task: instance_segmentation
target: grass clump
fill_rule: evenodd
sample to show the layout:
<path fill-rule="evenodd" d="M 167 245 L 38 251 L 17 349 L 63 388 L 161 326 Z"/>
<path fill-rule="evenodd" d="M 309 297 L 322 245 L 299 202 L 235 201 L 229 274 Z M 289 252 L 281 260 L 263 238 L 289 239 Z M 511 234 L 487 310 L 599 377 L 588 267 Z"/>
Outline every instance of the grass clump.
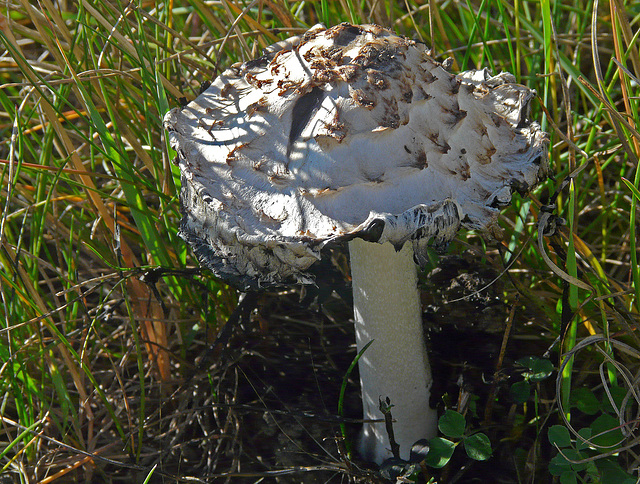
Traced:
<path fill-rule="evenodd" d="M 470 435 L 487 435 L 493 455 L 466 467 L 464 452 L 454 453 L 450 464 L 438 470 L 423 466 L 411 479 L 454 481 L 463 466 L 468 478 L 506 476 L 514 482 L 592 482 L 630 482 L 638 479 L 638 315 L 640 308 L 637 226 L 640 179 L 638 4 L 632 1 L 578 2 L 476 0 L 439 2 L 343 1 L 168 2 L 85 0 L 80 2 L 9 2 L 0 16 L 0 409 L 2 425 L 0 472 L 17 481 L 93 480 L 228 479 L 258 480 L 266 476 L 322 475 L 324 480 L 349 476 L 377 480 L 381 475 L 346 454 L 333 426 L 349 421 L 324 418 L 319 428 L 295 413 L 315 404 L 283 402 L 284 388 L 294 383 L 319 394 L 333 419 L 341 383 L 351 358 L 347 307 L 342 302 L 311 315 L 292 293 L 260 296 L 257 311 L 235 312 L 237 293 L 198 269 L 190 250 L 178 237 L 180 179 L 160 125 L 166 110 L 192 98 L 227 65 L 255 57 L 270 43 L 300 33 L 315 23 L 374 22 L 430 44 L 437 59 L 454 58 L 453 70 L 486 67 L 513 72 L 519 81 L 536 89 L 541 99 L 531 116 L 542 120 L 551 137 L 551 179 L 527 200 L 518 199 L 502 218 L 504 240 L 488 244 L 477 234 L 462 234 L 450 249 L 450 261 L 476 255 L 474 265 L 460 268 L 456 277 L 474 272 L 477 263 L 501 277 L 460 296 L 482 308 L 490 306 L 477 298 L 493 290 L 499 329 L 486 340 L 499 346 L 484 365 L 473 361 L 465 371 L 448 362 L 453 382 L 466 371 L 479 370 L 469 387 L 441 384 L 440 414 L 454 410 L 464 417 Z M 310 347 L 327 356 L 320 365 L 328 376 L 279 367 L 288 378 L 281 388 L 273 365 L 285 354 L 311 369 L 321 360 L 304 360 Z M 230 316 L 248 325 L 239 336 L 228 336 L 226 353 L 213 343 L 221 326 Z M 456 314 L 451 294 L 440 288 L 442 299 L 432 301 L 446 314 Z M 506 465 L 495 464 L 507 450 L 513 454 Z M 272 447 L 285 448 L 294 443 L 284 458 Z M 342 343 L 340 352 L 327 341 Z"/>

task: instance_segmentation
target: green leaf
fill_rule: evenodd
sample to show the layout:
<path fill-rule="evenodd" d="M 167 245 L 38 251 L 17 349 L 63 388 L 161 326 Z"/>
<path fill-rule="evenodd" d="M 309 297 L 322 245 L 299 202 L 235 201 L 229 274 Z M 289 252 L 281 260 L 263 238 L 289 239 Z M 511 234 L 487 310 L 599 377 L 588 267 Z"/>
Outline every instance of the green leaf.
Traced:
<path fill-rule="evenodd" d="M 571 439 L 570 434 L 567 428 L 561 425 L 554 425 L 549 429 L 548 434 L 548 438 L 550 443 L 559 447 L 569 447 L 571 444 Z"/>
<path fill-rule="evenodd" d="M 585 455 L 571 448 L 565 448 L 559 453 L 550 460 L 549 469 L 550 474 L 557 476 L 561 476 L 565 473 L 569 472 L 574 473 L 580 472 L 588 468 L 589 462 L 579 463 L 575 462 L 585 459 Z"/>
<path fill-rule="evenodd" d="M 530 384 L 526 381 L 522 381 L 514 383 L 511 387 L 510 392 L 511 396 L 516 403 L 524 403 L 529 399 L 531 392 Z"/>
<path fill-rule="evenodd" d="M 580 463 L 578 461 L 584 460 L 586 456 L 580 452 L 571 448 L 562 450 L 566 458 L 571 465 L 571 467 L 574 471 L 579 472 L 586 470 L 588 462 L 584 462 Z"/>
<path fill-rule="evenodd" d="M 462 438 L 466 425 L 465 417 L 459 413 L 452 410 L 447 410 L 443 416 L 439 419 L 438 428 L 445 436 L 452 438 Z"/>
<path fill-rule="evenodd" d="M 548 359 L 536 359 L 531 369 L 533 373 L 531 377 L 532 381 L 539 381 L 543 380 L 547 378 L 552 374 L 555 369 L 554 364 Z"/>
<path fill-rule="evenodd" d="M 559 478 L 561 484 L 577 484 L 577 479 L 576 472 L 572 470 L 571 470 L 563 472 L 560 476 L 560 480 Z"/>
<path fill-rule="evenodd" d="M 592 432 L 593 437 L 591 440 L 594 445 L 606 447 L 614 447 L 620 444 L 624 439 L 621 430 L 618 428 L 620 424 L 617 418 L 607 414 L 603 414 L 594 420 L 590 428 Z"/>
<path fill-rule="evenodd" d="M 635 484 L 636 480 L 622 468 L 620 466 L 616 461 L 611 458 L 606 458 L 595 461 L 597 467 L 600 474 L 601 484 Z"/>
<path fill-rule="evenodd" d="M 581 428 L 578 432 L 578 433 L 582 438 L 588 441 L 591 439 L 592 435 L 592 429 L 587 427 L 582 429 Z M 587 443 L 586 443 L 579 439 L 576 439 L 576 449 L 580 451 L 580 450 L 584 450 L 589 448 L 591 446 Z"/>
<path fill-rule="evenodd" d="M 489 438 L 483 433 L 477 433 L 464 439 L 464 447 L 467 454 L 471 459 L 478 461 L 483 461 L 489 459 L 492 454 L 491 444 Z"/>
<path fill-rule="evenodd" d="M 548 466 L 550 474 L 554 476 L 559 476 L 568 471 L 572 471 L 570 462 L 561 454 L 559 453 L 551 459 Z"/>
<path fill-rule="evenodd" d="M 533 382 L 541 381 L 547 378 L 551 375 L 555 368 L 552 362 L 548 359 L 544 359 L 533 356 L 522 358 L 515 362 L 529 371 L 523 372 L 523 377 Z"/>
<path fill-rule="evenodd" d="M 602 408 L 604 412 L 616 413 L 610 400 L 611 398 L 616 407 L 620 408 L 623 401 L 627 393 L 626 388 L 616 386 L 609 388 L 610 396 L 605 393 L 602 399 Z"/>
<path fill-rule="evenodd" d="M 575 389 L 571 392 L 570 401 L 571 406 L 577 408 L 584 413 L 588 415 L 594 415 L 600 410 L 601 406 L 599 401 L 592 391 L 587 388 L 583 387 Z"/>
<path fill-rule="evenodd" d="M 429 440 L 429 451 L 425 460 L 425 464 L 431 467 L 438 468 L 444 467 L 449 461 L 455 449 L 455 443 L 449 440 L 438 437 Z"/>

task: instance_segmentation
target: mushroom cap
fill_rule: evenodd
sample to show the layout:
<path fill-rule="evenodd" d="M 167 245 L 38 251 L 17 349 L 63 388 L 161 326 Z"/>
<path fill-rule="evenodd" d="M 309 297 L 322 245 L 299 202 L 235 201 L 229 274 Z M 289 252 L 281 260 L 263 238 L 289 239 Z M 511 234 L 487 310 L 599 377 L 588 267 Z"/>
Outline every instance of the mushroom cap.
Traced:
<path fill-rule="evenodd" d="M 491 76 L 486 69 L 453 74 L 431 57 L 424 46 L 378 26 L 342 24 L 328 29 L 317 25 L 302 35 L 268 47 L 261 57 L 229 68 L 186 107 L 171 110 L 163 119 L 182 174 L 181 202 L 183 215 L 180 235 L 192 245 L 201 263 L 218 276 L 243 289 L 286 283 L 313 283 L 310 267 L 321 258 L 322 248 L 359 237 L 372 242 L 391 242 L 398 248 L 411 239 L 418 264 L 425 260 L 428 241 L 443 245 L 453 238 L 460 226 L 492 232 L 496 228 L 500 208 L 510 204 L 513 189 L 525 193 L 546 174 L 548 138 L 537 123 L 528 120 L 529 104 L 536 92 L 518 84 L 510 73 Z"/>

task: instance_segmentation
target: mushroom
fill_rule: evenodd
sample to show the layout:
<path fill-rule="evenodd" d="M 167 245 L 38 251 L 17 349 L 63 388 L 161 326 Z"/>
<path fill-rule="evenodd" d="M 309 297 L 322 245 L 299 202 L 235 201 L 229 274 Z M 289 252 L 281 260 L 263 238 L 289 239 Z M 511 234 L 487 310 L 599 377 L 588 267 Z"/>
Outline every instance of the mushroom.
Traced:
<path fill-rule="evenodd" d="M 461 227 L 499 234 L 497 219 L 500 209 L 510 203 L 513 190 L 524 194 L 545 176 L 548 139 L 538 124 L 528 119 L 529 103 L 536 93 L 517 83 L 508 72 L 493 76 L 486 70 L 471 70 L 454 76 L 420 44 L 375 25 L 342 24 L 325 29 L 322 25 L 266 49 L 262 57 L 230 67 L 193 101 L 166 114 L 164 122 L 182 174 L 181 204 L 183 216 L 180 234 L 192 247 L 201 264 L 243 291 L 284 284 L 314 284 L 314 265 L 330 247 L 349 243 L 357 350 L 374 341 L 359 360 L 364 422 L 358 449 L 365 458 L 380 463 L 393 455 L 380 408 L 380 400 L 393 404 L 394 432 L 402 458 L 407 459 L 413 442 L 436 434 L 436 413 L 429 404 L 432 381 L 423 331 L 416 267 L 426 264 L 428 246 L 445 247 Z"/>

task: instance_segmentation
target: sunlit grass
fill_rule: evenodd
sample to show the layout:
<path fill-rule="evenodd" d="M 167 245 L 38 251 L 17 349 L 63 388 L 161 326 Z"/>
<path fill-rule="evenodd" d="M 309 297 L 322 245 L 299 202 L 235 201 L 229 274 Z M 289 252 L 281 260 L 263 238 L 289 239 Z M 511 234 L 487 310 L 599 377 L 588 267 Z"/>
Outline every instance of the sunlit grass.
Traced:
<path fill-rule="evenodd" d="M 95 0 L 57 3 L 46 1 L 10 3 L 0 17 L 0 308 L 0 413 L 3 424 L 0 469 L 26 480 L 40 478 L 37 462 L 55 450 L 64 450 L 64 460 L 52 458 L 50 476 L 69 465 L 85 470 L 87 453 L 133 456 L 127 463 L 136 466 L 145 445 L 144 423 L 161 426 L 157 400 L 188 372 L 193 345 L 211 339 L 236 304 L 236 292 L 194 268 L 198 265 L 186 244 L 178 237 L 180 176 L 160 125 L 166 110 L 196 96 L 202 83 L 211 80 L 228 65 L 255 57 L 270 43 L 297 34 L 316 23 L 375 22 L 430 45 L 437 59 L 454 58 L 453 70 L 485 67 L 513 72 L 519 81 L 536 89 L 542 102 L 533 104 L 531 117 L 542 120 L 551 137 L 550 179 L 527 200 L 518 198 L 502 218 L 503 241 L 486 243 L 478 235 L 461 235 L 452 252 L 470 248 L 507 273 L 504 303 L 511 306 L 520 294 L 516 312 L 544 314 L 518 335 L 536 339 L 535 348 L 551 348 L 550 356 L 559 369 L 565 352 L 574 356 L 559 375 L 559 400 L 535 402 L 538 414 L 533 425 L 574 422 L 589 427 L 575 388 L 593 389 L 606 404 L 609 396 L 628 409 L 637 409 L 639 395 L 626 390 L 637 387 L 640 286 L 636 234 L 640 179 L 638 20 L 640 12 L 637 2 L 617 0 L 608 3 L 488 0 L 429 2 L 354 1 L 282 2 L 118 2 Z M 620 468 L 636 473 L 637 431 L 629 427 L 617 459 Z M 534 447 L 528 459 L 539 467 L 534 472 L 550 479 L 544 458 Z M 525 422 L 533 417 L 524 404 L 513 409 Z M 589 480 L 592 471 L 569 468 L 565 471 Z M 538 238 L 537 221 L 545 220 L 545 235 Z M 623 421 L 635 418 L 619 408 L 616 414 Z M 599 447 L 587 455 L 599 458 L 607 452 Z M 588 336 L 598 337 L 591 346 L 580 346 Z M 117 453 L 106 443 L 117 441 Z"/>

